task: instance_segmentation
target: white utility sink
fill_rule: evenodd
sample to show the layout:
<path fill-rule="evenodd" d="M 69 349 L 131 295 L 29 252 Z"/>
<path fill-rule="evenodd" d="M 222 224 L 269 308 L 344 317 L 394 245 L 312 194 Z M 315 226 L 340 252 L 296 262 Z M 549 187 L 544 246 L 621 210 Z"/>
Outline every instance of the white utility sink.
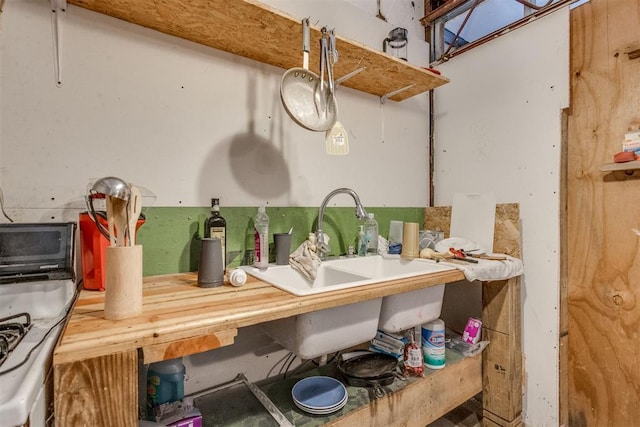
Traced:
<path fill-rule="evenodd" d="M 374 337 L 378 328 L 391 332 L 396 332 L 421 324 L 439 317 L 443 298 L 444 284 L 419 290 L 303 314 L 262 324 L 264 330 L 269 336 L 302 359 L 311 359 L 368 341 Z M 248 274 L 292 294 L 300 296 L 310 295 L 367 285 L 384 281 L 395 280 L 436 272 L 453 270 L 454 267 L 442 265 L 429 260 L 404 260 L 398 257 L 375 256 L 343 258 L 321 262 L 315 281 L 307 280 L 298 272 L 287 265 L 282 266 L 272 265 L 263 270 L 248 266 L 241 266 Z"/>
<path fill-rule="evenodd" d="M 375 255 L 371 256 L 346 258 L 323 261 L 318 269 L 315 281 L 310 281 L 288 265 L 270 265 L 267 269 L 261 270 L 251 266 L 241 266 L 247 273 L 261 280 L 290 293 L 301 296 L 351 288 L 384 281 L 401 279 L 430 273 L 453 270 L 454 267 L 442 265 L 430 260 L 421 259 L 405 260 L 397 256 L 386 256 Z"/>

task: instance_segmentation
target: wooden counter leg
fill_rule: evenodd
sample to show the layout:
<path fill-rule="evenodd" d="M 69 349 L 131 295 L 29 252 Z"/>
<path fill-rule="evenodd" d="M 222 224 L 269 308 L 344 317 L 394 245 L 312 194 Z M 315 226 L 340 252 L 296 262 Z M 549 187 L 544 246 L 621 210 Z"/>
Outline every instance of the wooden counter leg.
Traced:
<path fill-rule="evenodd" d="M 483 353 L 483 426 L 515 427 L 522 425 L 522 372 L 520 278 L 516 277 L 505 281 L 483 282 L 483 339 L 488 339 L 490 343 Z"/>
<path fill-rule="evenodd" d="M 54 365 L 54 391 L 55 401 L 54 406 L 56 426 L 89 426 L 130 427 L 138 424 L 138 354 L 136 349 L 122 353 L 118 353 L 77 362 Z"/>

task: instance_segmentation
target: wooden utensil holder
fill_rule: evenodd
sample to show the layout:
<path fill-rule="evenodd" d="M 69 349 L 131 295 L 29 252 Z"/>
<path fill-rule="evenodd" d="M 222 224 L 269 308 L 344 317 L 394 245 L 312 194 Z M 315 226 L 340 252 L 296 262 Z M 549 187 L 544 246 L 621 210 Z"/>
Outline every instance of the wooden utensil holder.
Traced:
<path fill-rule="evenodd" d="M 143 285 L 142 274 L 142 245 L 134 246 L 114 246 L 106 248 L 105 307 L 104 312 L 105 318 L 111 320 L 118 320 L 138 316 L 142 311 L 142 289 Z"/>

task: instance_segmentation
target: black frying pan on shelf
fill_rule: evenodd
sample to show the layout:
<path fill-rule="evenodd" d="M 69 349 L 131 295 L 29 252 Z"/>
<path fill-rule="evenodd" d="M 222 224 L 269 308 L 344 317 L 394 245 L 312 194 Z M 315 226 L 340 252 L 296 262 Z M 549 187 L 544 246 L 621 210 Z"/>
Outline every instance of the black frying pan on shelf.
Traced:
<path fill-rule="evenodd" d="M 380 353 L 371 352 L 358 355 L 342 361 L 338 365 L 338 369 L 349 385 L 359 387 L 372 387 L 376 397 L 383 397 L 386 393 L 382 387 L 387 386 L 392 384 L 396 378 L 405 379 L 398 374 L 399 361 L 395 357 Z"/>

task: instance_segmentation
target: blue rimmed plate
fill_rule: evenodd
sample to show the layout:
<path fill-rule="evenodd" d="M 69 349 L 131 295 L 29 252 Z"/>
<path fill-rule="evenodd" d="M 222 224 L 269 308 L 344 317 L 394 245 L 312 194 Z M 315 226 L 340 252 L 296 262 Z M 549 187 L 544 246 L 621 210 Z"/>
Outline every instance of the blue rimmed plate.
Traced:
<path fill-rule="evenodd" d="M 344 385 L 339 381 L 334 378 L 325 376 L 313 376 L 301 380 L 296 383 L 292 389 L 292 396 L 294 401 L 297 405 L 313 411 L 337 410 L 339 405 L 346 403 L 347 391 Z"/>

